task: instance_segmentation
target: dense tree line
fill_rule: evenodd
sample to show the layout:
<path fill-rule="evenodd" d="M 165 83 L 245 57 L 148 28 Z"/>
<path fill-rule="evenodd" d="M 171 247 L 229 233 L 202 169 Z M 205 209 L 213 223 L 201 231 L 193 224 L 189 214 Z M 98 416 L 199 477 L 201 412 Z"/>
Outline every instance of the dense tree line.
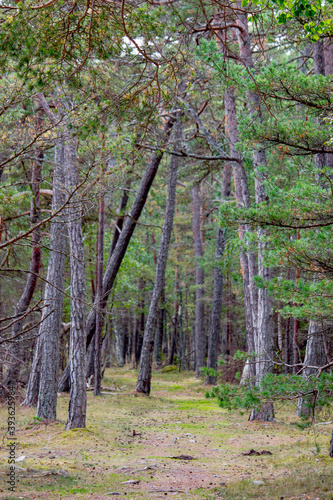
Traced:
<path fill-rule="evenodd" d="M 293 2 L 165 1 L 43 1 L 0 2 L 1 134 L 0 180 L 1 226 L 0 258 L 1 262 L 1 382 L 4 395 L 10 385 L 19 383 L 25 389 L 25 405 L 36 406 L 39 418 L 56 419 L 57 391 L 71 391 L 67 428 L 85 426 L 87 380 L 94 376 L 94 395 L 100 395 L 103 370 L 111 363 L 138 367 L 137 391 L 150 394 L 152 369 L 167 365 L 195 371 L 196 378 L 206 374 L 206 385 L 216 384 L 219 357 L 224 359 L 223 375 L 234 381 L 235 372 L 242 371 L 242 384 L 261 388 L 265 377 L 272 372 L 297 375 L 305 380 L 332 371 L 332 183 L 333 149 L 331 144 L 333 51 L 331 2 L 299 0 Z M 299 399 L 298 414 L 310 412 L 307 397 Z M 272 418 L 272 405 L 266 408 L 265 418 Z"/>

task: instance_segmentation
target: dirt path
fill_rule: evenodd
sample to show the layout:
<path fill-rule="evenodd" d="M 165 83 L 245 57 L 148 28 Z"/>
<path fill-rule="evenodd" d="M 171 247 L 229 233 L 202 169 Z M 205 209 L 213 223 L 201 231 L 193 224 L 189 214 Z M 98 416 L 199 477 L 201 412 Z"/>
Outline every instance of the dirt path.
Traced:
<path fill-rule="evenodd" d="M 153 392 L 150 398 L 134 396 L 135 372 L 128 370 L 112 370 L 103 384 L 110 386 L 116 381 L 119 386 L 125 386 L 122 392 L 95 399 L 89 394 L 87 429 L 64 431 L 68 401 L 68 395 L 59 398 L 59 421 L 46 425 L 33 419 L 33 410 L 18 407 L 16 416 L 18 445 L 16 453 L 19 480 L 15 494 L 8 492 L 6 481 L 8 449 L 1 447 L 0 456 L 2 462 L 0 499 L 100 499 L 114 498 L 127 500 L 164 498 L 189 499 L 301 499 L 320 500 L 333 499 L 332 468 L 333 461 L 326 456 L 330 429 L 323 426 L 315 437 L 312 432 L 299 430 L 290 420 L 296 421 L 291 408 L 278 413 L 278 422 L 271 424 L 249 423 L 246 415 L 230 414 L 220 409 L 215 400 L 205 399 L 203 386 L 189 374 L 158 374 L 154 376 Z M 264 450 L 272 454 L 254 455 L 242 455 L 252 448 L 259 451 Z M 6 407 L 1 408 L 1 431 L 5 431 Z"/>

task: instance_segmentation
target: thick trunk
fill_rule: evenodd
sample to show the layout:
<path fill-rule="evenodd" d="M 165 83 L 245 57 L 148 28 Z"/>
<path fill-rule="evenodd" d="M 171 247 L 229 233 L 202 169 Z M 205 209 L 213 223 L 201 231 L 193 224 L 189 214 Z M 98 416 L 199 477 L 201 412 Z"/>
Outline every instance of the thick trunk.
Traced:
<path fill-rule="evenodd" d="M 206 342 L 204 322 L 204 272 L 201 260 L 203 256 L 203 250 L 201 237 L 200 218 L 200 191 L 199 186 L 197 183 L 192 189 L 192 225 L 194 246 L 195 258 L 196 284 L 196 301 L 195 324 L 195 343 L 196 359 L 195 376 L 199 377 L 201 373 L 200 369 L 205 366 L 206 350 Z"/>
<path fill-rule="evenodd" d="M 162 292 L 164 288 L 166 266 L 167 262 L 169 246 L 173 224 L 176 200 L 176 187 L 179 157 L 174 155 L 171 158 L 169 173 L 167 201 L 166 206 L 165 217 L 160 242 L 154 284 L 150 306 L 144 333 L 136 391 L 149 394 L 151 386 L 152 355 L 154 344 L 154 331 L 156 324 L 158 306 Z M 182 135 L 182 131 L 180 119 L 178 118 L 175 130 L 175 148 L 180 149 Z"/>
<path fill-rule="evenodd" d="M 57 386 L 59 367 L 59 343 L 63 304 L 64 269 L 65 263 L 66 240 L 64 215 L 60 215 L 52 219 L 50 230 L 50 247 L 47 277 L 44 294 L 44 306 L 41 325 L 32 368 L 29 380 L 25 405 L 33 405 L 38 390 L 37 416 L 44 419 L 51 420 L 56 419 Z M 55 148 L 53 180 L 52 212 L 58 211 L 65 201 L 63 164 L 64 158 L 64 146 L 60 138 Z M 35 386 L 39 379 L 39 387 Z M 40 352 L 41 360 L 37 359 Z"/>
<path fill-rule="evenodd" d="M 218 351 L 218 347 L 221 330 L 222 297 L 223 295 L 223 273 L 221 267 L 221 260 L 223 256 L 225 248 L 225 229 L 218 227 L 216 236 L 215 259 L 214 275 L 213 296 L 213 302 L 210 329 L 208 339 L 208 347 L 207 368 L 217 371 Z M 231 171 L 231 167 L 227 164 L 224 168 L 222 190 L 222 203 L 226 201 L 230 195 Z M 217 380 L 216 375 L 207 375 L 205 382 L 205 385 L 215 385 Z"/>
<path fill-rule="evenodd" d="M 103 307 L 104 309 L 113 286 L 116 277 L 139 218 L 146 202 L 151 186 L 154 180 L 164 152 L 160 150 L 154 153 L 141 180 L 141 182 L 136 194 L 129 216 L 127 216 L 115 247 L 111 255 L 108 259 L 103 280 Z M 94 334 L 96 325 L 96 311 L 97 303 L 94 304 L 88 315 L 86 330 L 87 346 L 89 345 Z M 175 120 L 174 118 L 169 118 L 164 127 L 160 142 L 161 149 L 166 146 Z M 60 389 L 69 385 L 69 381 L 66 379 L 68 371 L 65 370 L 60 381 Z"/>
<path fill-rule="evenodd" d="M 41 262 L 40 239 L 40 227 L 32 232 L 32 244 L 29 271 L 23 291 L 15 309 L 15 315 L 23 315 L 27 310 L 33 297 L 36 287 Z M 16 385 L 18 382 L 21 363 L 20 358 L 21 345 L 20 340 L 24 320 L 19 320 L 14 323 L 11 334 L 11 338 L 16 338 L 10 347 L 9 365 L 7 371 L 4 385 L 7 387 Z M 34 225 L 38 223 L 40 218 L 40 190 L 41 174 L 43 159 L 43 150 L 37 149 L 36 153 L 36 158 L 32 165 L 32 174 L 31 178 L 32 190 L 32 195 L 30 211 L 31 223 Z"/>
<path fill-rule="evenodd" d="M 85 305 L 86 292 L 85 285 L 84 248 L 81 221 L 81 203 L 78 195 L 74 194 L 67 207 L 67 221 L 70 257 L 71 281 L 71 320 L 69 353 L 70 375 L 70 399 L 66 429 L 79 428 L 85 427 L 86 415 L 86 366 Z M 69 195 L 73 194 L 79 183 L 79 176 L 77 164 L 77 146 L 76 139 L 71 138 L 68 133 L 64 146 L 64 162 L 65 184 L 66 189 Z"/>

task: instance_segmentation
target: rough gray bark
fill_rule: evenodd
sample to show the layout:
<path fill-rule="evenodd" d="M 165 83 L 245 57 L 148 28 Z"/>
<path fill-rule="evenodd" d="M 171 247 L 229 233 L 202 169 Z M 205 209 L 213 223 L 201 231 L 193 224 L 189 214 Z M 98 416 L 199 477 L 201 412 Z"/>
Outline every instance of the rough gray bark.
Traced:
<path fill-rule="evenodd" d="M 213 303 L 212 308 L 210 329 L 208 337 L 208 345 L 207 368 L 217 371 L 218 351 L 218 346 L 221 329 L 222 298 L 223 294 L 223 273 L 220 264 L 222 258 L 225 250 L 225 229 L 218 227 L 216 235 L 215 258 L 214 276 L 213 295 Z M 222 184 L 222 203 L 228 199 L 230 195 L 231 171 L 231 167 L 227 164 L 224 168 Z M 217 381 L 217 377 L 214 375 L 206 375 L 205 385 L 215 385 Z"/>
<path fill-rule="evenodd" d="M 59 343 L 63 302 L 64 269 L 65 263 L 66 240 L 64 216 L 60 215 L 52 219 L 50 227 L 50 247 L 46 283 L 44 293 L 44 306 L 38 339 L 26 394 L 25 405 L 34 406 L 37 402 L 37 416 L 49 420 L 56 419 L 57 385 L 59 366 Z M 64 146 L 60 138 L 55 147 L 52 195 L 52 212 L 57 211 L 63 205 L 65 200 L 63 167 L 64 155 Z M 38 393 L 38 402 L 35 400 Z"/>
<path fill-rule="evenodd" d="M 29 269 L 24 288 L 15 309 L 15 315 L 21 316 L 27 311 L 33 297 L 36 288 L 41 261 L 40 238 L 41 233 L 40 228 L 33 230 L 32 237 L 32 244 Z M 17 339 L 10 345 L 9 354 L 9 362 L 4 383 L 5 387 L 15 386 L 18 382 L 21 363 L 20 358 L 21 345 L 20 340 L 24 320 L 19 320 L 14 323 L 11 333 L 11 338 Z M 32 225 L 38 224 L 40 217 L 40 191 L 41 173 L 43 161 L 43 151 L 38 148 L 35 153 L 36 157 L 32 165 L 32 173 L 31 182 L 32 194 L 30 210 L 30 216 Z"/>
<path fill-rule="evenodd" d="M 172 155 L 170 163 L 167 199 L 164 222 L 162 230 L 156 268 L 154 285 L 147 319 L 144 334 L 137 382 L 136 391 L 148 394 L 150 394 L 151 384 L 152 360 L 152 355 L 154 344 L 154 331 L 156 324 L 158 306 L 163 289 L 164 289 L 165 275 L 170 240 L 172 231 L 176 200 L 176 188 L 179 160 L 178 156 Z M 174 144 L 176 149 L 180 149 L 182 134 L 182 129 L 179 116 L 175 128 Z"/>
<path fill-rule="evenodd" d="M 175 119 L 174 117 L 170 117 L 166 122 L 162 132 L 159 145 L 161 149 L 153 154 L 142 178 L 129 214 L 126 219 L 116 245 L 107 262 L 103 280 L 103 307 L 104 309 L 116 277 L 137 223 L 145 204 L 152 184 L 154 180 L 163 155 L 162 149 L 167 144 Z M 96 322 L 96 309 L 97 305 L 95 302 L 88 315 L 86 328 L 87 348 L 95 332 Z M 70 369 L 66 367 L 60 381 L 59 390 L 69 386 L 68 373 Z"/>
<path fill-rule="evenodd" d="M 70 375 L 70 399 L 66 429 L 79 428 L 85 427 L 86 415 L 86 368 L 85 303 L 86 294 L 85 283 L 84 248 L 81 223 L 81 203 L 78 195 L 74 194 L 70 200 L 67 209 L 67 222 L 70 258 L 71 282 L 71 320 L 69 353 Z M 71 137 L 68 132 L 64 145 L 64 162 L 65 184 L 68 195 L 72 195 L 76 189 L 79 183 L 79 176 L 77 162 L 77 143 L 76 139 Z"/>
<path fill-rule="evenodd" d="M 274 340 L 273 321 L 273 308 L 272 299 L 269 295 L 266 287 L 260 287 L 258 291 L 258 306 L 256 339 L 256 359 L 257 363 L 256 372 L 256 384 L 259 385 L 263 377 L 273 369 L 273 344 Z M 266 154 L 264 149 L 260 145 L 254 148 L 252 153 L 255 175 L 255 200 L 257 204 L 268 201 L 265 191 L 264 181 L 266 177 L 265 170 L 267 166 Z M 239 13 L 237 23 L 239 27 L 237 31 L 237 37 L 240 55 L 243 62 L 250 71 L 253 67 L 253 63 L 251 45 L 251 41 L 248 29 L 247 13 Z M 258 244 L 258 276 L 268 282 L 271 278 L 271 272 L 270 268 L 264 266 L 264 254 L 267 245 L 265 241 L 267 230 L 259 226 L 257 231 L 259 243 Z M 260 95 L 255 91 L 247 91 L 247 107 L 249 115 L 255 120 L 262 122 L 262 118 L 260 106 Z"/>
<path fill-rule="evenodd" d="M 195 345 L 196 357 L 195 376 L 198 377 L 201 375 L 200 369 L 206 365 L 206 341 L 204 321 L 204 271 L 200 260 L 203 256 L 203 250 L 201 236 L 200 211 L 200 191 L 199 184 L 195 184 L 192 190 L 192 226 L 194 247 L 195 259 L 196 287 L 196 301 L 195 324 Z"/>

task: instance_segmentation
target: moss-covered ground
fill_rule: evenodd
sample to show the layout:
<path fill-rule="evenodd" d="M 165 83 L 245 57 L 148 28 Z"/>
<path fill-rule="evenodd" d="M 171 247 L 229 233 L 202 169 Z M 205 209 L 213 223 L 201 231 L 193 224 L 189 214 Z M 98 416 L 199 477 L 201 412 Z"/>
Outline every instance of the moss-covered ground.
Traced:
<path fill-rule="evenodd" d="M 87 429 L 64 431 L 67 414 L 68 394 L 58 397 L 58 421 L 46 424 L 35 419 L 33 409 L 16 406 L 16 485 L 14 493 L 8 490 L 7 408 L 5 404 L 0 408 L 1 428 L 1 475 L 0 498 L 5 500 L 28 499 L 129 499 L 133 500 L 163 498 L 216 500 L 221 499 L 288 499 L 333 500 L 333 460 L 328 457 L 329 438 L 333 424 L 302 430 L 296 425 L 295 406 L 284 406 L 277 411 L 277 421 L 273 423 L 247 422 L 248 414 L 229 413 L 219 408 L 215 400 L 205 398 L 206 389 L 201 381 L 194 378 L 193 373 L 154 372 L 151 397 L 139 396 L 133 394 L 137 373 L 134 369 L 108 369 L 102 385 L 110 387 L 116 384 L 121 390 L 95 398 L 88 392 Z M 242 454 L 251 448 L 270 451 L 272 455 L 247 456 Z M 191 456 L 195 460 L 184 460 L 171 458 L 182 455 Z"/>

